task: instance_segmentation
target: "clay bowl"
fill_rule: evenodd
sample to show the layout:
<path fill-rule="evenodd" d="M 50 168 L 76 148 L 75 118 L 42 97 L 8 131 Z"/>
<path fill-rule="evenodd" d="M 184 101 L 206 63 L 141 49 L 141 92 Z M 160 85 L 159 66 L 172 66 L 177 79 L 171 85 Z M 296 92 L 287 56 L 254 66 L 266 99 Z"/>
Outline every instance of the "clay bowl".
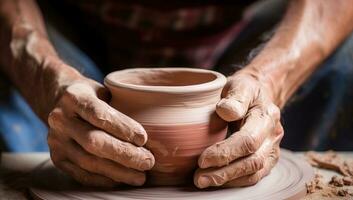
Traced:
<path fill-rule="evenodd" d="M 111 92 L 112 96 L 110 105 L 125 114 L 142 124 L 148 135 L 148 140 L 146 146 L 155 156 L 155 165 L 152 170 L 148 172 L 148 184 L 157 185 L 178 185 L 183 184 L 192 180 L 192 174 L 197 166 L 197 161 L 199 156 L 205 148 L 225 138 L 227 130 L 227 123 L 220 119 L 215 112 L 216 103 L 220 100 L 221 91 L 226 82 L 226 78 L 222 74 L 208 70 L 185 68 L 137 68 L 113 72 L 107 75 L 104 82 Z"/>

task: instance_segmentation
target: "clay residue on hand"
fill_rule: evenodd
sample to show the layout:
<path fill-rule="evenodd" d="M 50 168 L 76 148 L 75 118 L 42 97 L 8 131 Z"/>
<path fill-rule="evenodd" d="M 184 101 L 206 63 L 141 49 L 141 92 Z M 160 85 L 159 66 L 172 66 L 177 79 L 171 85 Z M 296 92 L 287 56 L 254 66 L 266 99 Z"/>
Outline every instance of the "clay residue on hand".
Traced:
<path fill-rule="evenodd" d="M 352 199 L 353 197 L 353 160 L 351 159 L 345 159 L 338 155 L 333 151 L 328 151 L 324 153 L 309 152 L 305 155 L 308 161 L 314 167 L 326 169 L 335 171 L 341 174 L 341 176 L 336 175 L 332 176 L 330 181 L 324 183 L 323 176 L 317 173 L 311 182 L 306 183 L 307 191 L 308 195 L 303 200 L 329 199 Z"/>

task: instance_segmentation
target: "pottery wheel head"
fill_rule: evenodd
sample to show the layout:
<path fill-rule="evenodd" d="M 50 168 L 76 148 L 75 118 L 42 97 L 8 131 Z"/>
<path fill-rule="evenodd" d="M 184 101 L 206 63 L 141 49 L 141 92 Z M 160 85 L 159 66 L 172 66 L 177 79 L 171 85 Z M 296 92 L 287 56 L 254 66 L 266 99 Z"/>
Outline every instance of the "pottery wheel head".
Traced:
<path fill-rule="evenodd" d="M 194 187 L 157 187 L 121 188 L 109 191 L 101 191 L 87 188 L 83 188 L 75 184 L 58 172 L 49 161 L 45 166 L 33 173 L 33 182 L 42 183 L 42 188 L 39 183 L 36 187 L 30 188 L 32 194 L 36 199 L 49 200 L 90 199 L 94 200 L 103 199 L 111 200 L 134 199 L 149 199 L 153 200 L 172 199 L 215 200 L 223 199 L 227 200 L 248 199 L 252 200 L 259 199 L 263 200 L 282 199 L 299 199 L 306 195 L 306 190 L 305 183 L 311 180 L 314 175 L 314 170 L 307 162 L 288 151 L 282 149 L 282 153 L 278 163 L 273 169 L 270 174 L 257 184 L 253 186 L 241 188 L 231 188 L 223 189 L 221 188 L 209 190 L 199 190 Z M 43 185 L 51 185 L 51 188 L 43 187 Z"/>

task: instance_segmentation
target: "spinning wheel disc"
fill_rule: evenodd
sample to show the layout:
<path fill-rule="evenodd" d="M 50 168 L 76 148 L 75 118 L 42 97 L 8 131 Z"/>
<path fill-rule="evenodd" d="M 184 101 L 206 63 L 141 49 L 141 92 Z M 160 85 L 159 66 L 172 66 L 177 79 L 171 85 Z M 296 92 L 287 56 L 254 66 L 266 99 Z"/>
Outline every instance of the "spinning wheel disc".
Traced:
<path fill-rule="evenodd" d="M 287 150 L 282 150 L 278 164 L 274 167 L 270 174 L 264 178 L 257 184 L 253 186 L 240 188 L 222 188 L 207 190 L 199 190 L 193 187 L 147 187 L 133 188 L 129 187 L 113 190 L 115 191 L 100 191 L 96 189 L 91 189 L 83 188 L 74 183 L 68 178 L 56 170 L 49 161 L 33 174 L 33 181 L 39 184 L 30 188 L 32 196 L 36 199 L 45 200 L 58 200 L 73 199 L 78 200 L 89 199 L 93 200 L 104 199 L 110 200 L 135 199 L 149 199 L 158 200 L 167 199 L 171 200 L 180 199 L 207 200 L 215 200 L 224 199 L 228 200 L 247 199 L 255 200 L 256 199 L 296 199 L 306 196 L 306 191 L 305 182 L 310 181 L 314 177 L 314 172 L 311 166 L 306 162 Z"/>

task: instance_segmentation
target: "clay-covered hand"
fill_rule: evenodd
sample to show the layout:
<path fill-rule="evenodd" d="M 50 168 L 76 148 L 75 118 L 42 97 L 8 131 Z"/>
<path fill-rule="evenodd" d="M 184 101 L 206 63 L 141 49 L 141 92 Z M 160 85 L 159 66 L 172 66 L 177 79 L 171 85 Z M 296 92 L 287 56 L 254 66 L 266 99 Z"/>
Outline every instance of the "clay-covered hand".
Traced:
<path fill-rule="evenodd" d="M 82 184 L 92 186 L 112 187 L 121 183 L 138 186 L 143 184 L 146 178 L 144 171 L 152 168 L 155 160 L 151 152 L 142 147 L 147 142 L 147 134 L 141 125 L 132 119 L 109 106 L 106 102 L 109 97 L 108 91 L 100 84 L 89 79 L 85 79 L 73 83 L 66 87 L 59 100 L 56 107 L 49 115 L 48 121 L 50 128 L 48 137 L 48 141 L 52 161 L 58 168 L 67 173 Z"/>
<path fill-rule="evenodd" d="M 194 182 L 197 187 L 202 188 L 213 186 L 223 186 L 227 187 L 246 186 L 255 184 L 269 173 L 278 160 L 280 151 L 279 145 L 283 135 L 283 129 L 280 120 L 280 109 L 273 103 L 271 89 L 259 76 L 254 73 L 240 71 L 230 77 L 222 93 L 222 99 L 217 105 L 216 111 L 220 117 L 229 122 L 240 121 L 240 129 L 228 138 L 207 148 L 200 156 L 198 162 L 199 167 L 194 176 Z"/>

